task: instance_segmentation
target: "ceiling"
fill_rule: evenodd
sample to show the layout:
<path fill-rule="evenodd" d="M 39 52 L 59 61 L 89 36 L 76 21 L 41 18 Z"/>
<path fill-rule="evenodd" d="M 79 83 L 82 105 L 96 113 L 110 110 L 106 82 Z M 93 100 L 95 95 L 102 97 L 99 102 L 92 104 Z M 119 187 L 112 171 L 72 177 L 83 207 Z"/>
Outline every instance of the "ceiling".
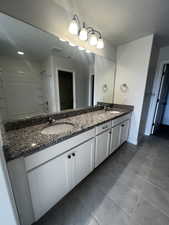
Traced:
<path fill-rule="evenodd" d="M 80 19 L 85 21 L 89 25 L 93 26 L 101 31 L 105 39 L 109 40 L 113 45 L 117 45 L 125 43 L 139 38 L 147 35 L 153 33 L 157 34 L 157 38 L 161 46 L 169 45 L 169 0 L 103 0 L 84 0 L 86 1 L 79 0 L 51 0 L 63 7 L 72 14 L 76 13 L 79 15 Z"/>

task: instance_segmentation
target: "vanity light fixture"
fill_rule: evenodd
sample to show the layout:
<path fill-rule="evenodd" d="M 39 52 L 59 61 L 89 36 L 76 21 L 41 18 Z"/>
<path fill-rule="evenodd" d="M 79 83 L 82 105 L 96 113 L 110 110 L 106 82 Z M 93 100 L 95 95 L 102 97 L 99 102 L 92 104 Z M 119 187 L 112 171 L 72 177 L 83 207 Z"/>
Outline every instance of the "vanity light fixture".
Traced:
<path fill-rule="evenodd" d="M 22 51 L 17 51 L 17 54 L 22 55 L 24 55 L 24 52 Z"/>
<path fill-rule="evenodd" d="M 104 42 L 102 38 L 99 38 L 97 42 L 97 48 L 100 49 L 104 48 Z"/>
<path fill-rule="evenodd" d="M 78 15 L 74 15 L 72 20 L 69 26 L 69 32 L 74 35 L 78 35 L 79 31 L 79 24 L 80 26 L 79 20 L 77 16 Z"/>
<path fill-rule="evenodd" d="M 105 48 L 104 47 L 104 42 L 102 36 L 100 32 L 91 27 L 86 27 L 86 24 L 83 22 L 82 28 L 80 22 L 80 21 L 77 15 L 74 15 L 72 21 L 71 21 L 68 29 L 71 34 L 76 35 L 78 36 L 80 40 L 87 41 L 88 41 L 91 46 L 95 46 L 99 49 Z"/>
<path fill-rule="evenodd" d="M 98 39 L 97 41 L 97 37 L 94 32 L 95 31 L 93 31 L 89 38 L 89 40 L 88 40 L 90 45 L 93 46 L 97 45 Z"/>
<path fill-rule="evenodd" d="M 85 23 L 83 23 L 83 26 L 79 33 L 79 39 L 85 41 L 87 40 L 88 36 L 88 32 L 85 26 Z"/>

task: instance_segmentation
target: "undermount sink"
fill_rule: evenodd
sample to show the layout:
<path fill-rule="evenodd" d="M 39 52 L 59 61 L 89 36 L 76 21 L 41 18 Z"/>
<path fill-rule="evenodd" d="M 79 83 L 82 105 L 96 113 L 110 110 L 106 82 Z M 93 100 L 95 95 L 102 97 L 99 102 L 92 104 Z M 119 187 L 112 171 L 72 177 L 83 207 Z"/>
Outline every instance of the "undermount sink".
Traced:
<path fill-rule="evenodd" d="M 109 110 L 102 112 L 99 114 L 97 115 L 101 116 L 105 116 L 105 113 L 115 114 L 119 114 L 120 112 L 121 111 L 112 110 Z"/>
<path fill-rule="evenodd" d="M 60 123 L 56 123 L 53 125 L 49 126 L 45 128 L 41 131 L 42 134 L 51 135 L 49 134 L 58 135 L 62 133 L 70 132 L 74 126 L 74 125 L 75 124 L 66 122 L 62 122 Z"/>

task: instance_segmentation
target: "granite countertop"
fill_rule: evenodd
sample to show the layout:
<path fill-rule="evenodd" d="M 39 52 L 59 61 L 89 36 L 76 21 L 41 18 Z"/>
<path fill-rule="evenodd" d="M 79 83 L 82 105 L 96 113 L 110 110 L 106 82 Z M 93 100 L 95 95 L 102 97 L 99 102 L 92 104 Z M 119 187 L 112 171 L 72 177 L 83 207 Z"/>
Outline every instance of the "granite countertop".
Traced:
<path fill-rule="evenodd" d="M 72 131 L 60 133 L 59 135 L 52 134 L 52 135 L 41 134 L 42 129 L 49 126 L 49 122 L 43 122 L 43 123 L 18 129 L 10 130 L 6 132 L 6 136 L 4 144 L 4 150 L 5 156 L 7 161 L 21 157 L 25 157 L 31 154 L 35 153 L 48 147 L 58 143 L 71 137 L 88 130 L 96 126 L 105 122 L 126 114 L 132 111 L 130 108 L 127 109 L 115 108 L 114 107 L 111 109 L 116 110 L 121 112 L 117 114 L 113 114 L 109 111 L 99 110 L 69 117 L 57 120 L 56 122 L 64 122 L 73 123 L 74 125 L 71 130 Z"/>

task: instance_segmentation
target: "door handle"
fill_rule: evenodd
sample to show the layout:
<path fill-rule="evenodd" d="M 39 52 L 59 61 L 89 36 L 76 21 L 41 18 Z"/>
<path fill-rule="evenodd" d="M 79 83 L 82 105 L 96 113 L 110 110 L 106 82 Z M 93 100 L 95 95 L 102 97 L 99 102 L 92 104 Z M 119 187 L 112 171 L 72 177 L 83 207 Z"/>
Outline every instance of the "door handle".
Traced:
<path fill-rule="evenodd" d="M 68 155 L 68 159 L 72 158 L 71 157 L 71 155 Z"/>
<path fill-rule="evenodd" d="M 72 156 L 75 157 L 75 153 L 72 153 Z"/>

